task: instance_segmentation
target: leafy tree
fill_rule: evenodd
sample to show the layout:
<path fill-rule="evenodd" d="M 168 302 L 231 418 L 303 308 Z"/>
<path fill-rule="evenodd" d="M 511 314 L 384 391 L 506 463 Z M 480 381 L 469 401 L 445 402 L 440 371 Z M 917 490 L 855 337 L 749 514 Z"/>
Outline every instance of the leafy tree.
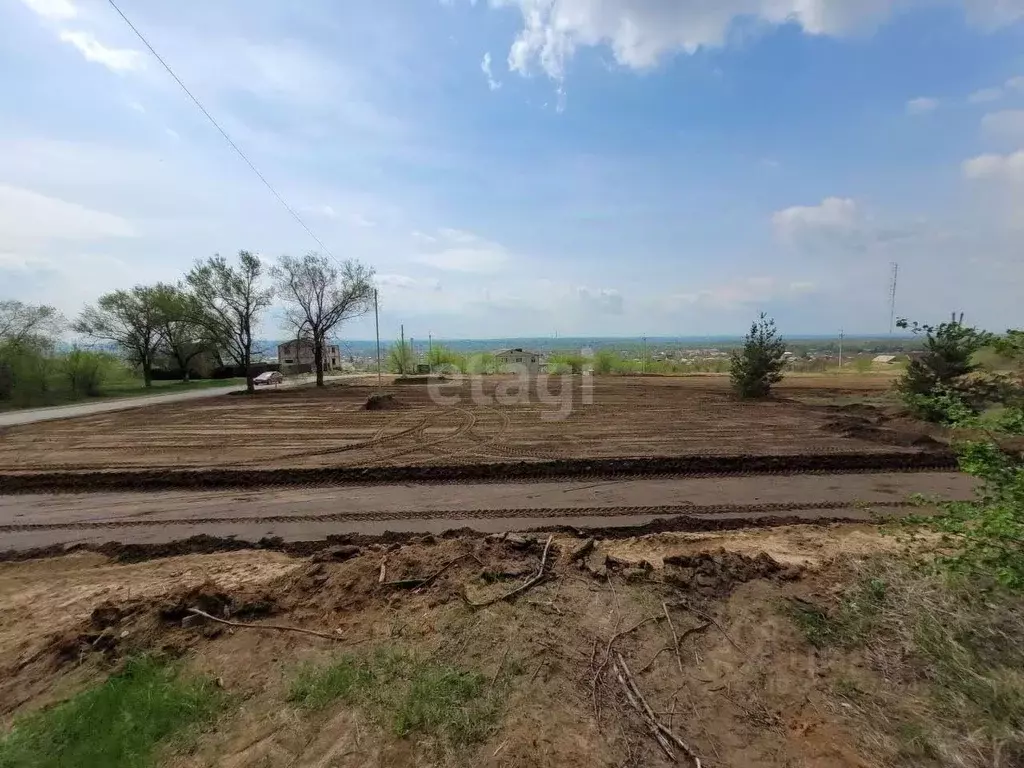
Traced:
<path fill-rule="evenodd" d="M 238 266 L 232 266 L 221 255 L 216 255 L 203 262 L 198 262 L 185 278 L 195 297 L 193 319 L 230 359 L 244 370 L 247 382 L 247 389 L 250 393 L 255 390 L 251 367 L 254 327 L 258 324 L 261 314 L 270 306 L 274 293 L 273 289 L 262 286 L 263 264 L 257 256 L 243 249 L 238 256 Z"/>
<path fill-rule="evenodd" d="M 198 320 L 202 311 L 195 296 L 181 287 L 162 283 L 154 288 L 159 315 L 160 351 L 172 359 L 182 373 L 183 381 L 188 382 L 190 375 L 189 368 L 192 361 L 210 349 L 213 345 L 206 330 Z"/>
<path fill-rule="evenodd" d="M 0 301 L 0 341 L 18 343 L 33 338 L 48 338 L 59 334 L 65 323 L 63 316 L 52 306 L 27 304 L 14 300 Z"/>
<path fill-rule="evenodd" d="M 754 321 L 741 349 L 732 353 L 730 373 L 732 387 L 737 394 L 744 398 L 763 398 L 769 395 L 772 386 L 783 379 L 781 372 L 784 366 L 785 343 L 779 335 L 774 321 L 762 312 L 758 320 Z"/>
<path fill-rule="evenodd" d="M 141 367 L 145 386 L 150 387 L 152 383 L 152 368 L 160 341 L 160 314 L 157 289 L 153 287 L 137 286 L 130 290 L 120 290 L 101 296 L 95 307 L 87 306 L 72 327 L 76 332 L 99 340 L 111 342 L 123 351 L 130 362 Z"/>
<path fill-rule="evenodd" d="M 415 371 L 415 357 L 410 342 L 398 340 L 388 349 L 387 364 L 389 370 L 400 375 L 405 375 Z"/>
<path fill-rule="evenodd" d="M 346 260 L 339 268 L 322 254 L 309 253 L 301 259 L 282 255 L 273 271 L 280 297 L 288 304 L 286 319 L 300 337 L 307 334 L 313 343 L 316 386 L 324 386 L 324 352 L 327 339 L 336 328 L 348 320 L 366 313 L 372 308 L 374 291 L 372 280 L 375 271 L 355 260 Z"/>

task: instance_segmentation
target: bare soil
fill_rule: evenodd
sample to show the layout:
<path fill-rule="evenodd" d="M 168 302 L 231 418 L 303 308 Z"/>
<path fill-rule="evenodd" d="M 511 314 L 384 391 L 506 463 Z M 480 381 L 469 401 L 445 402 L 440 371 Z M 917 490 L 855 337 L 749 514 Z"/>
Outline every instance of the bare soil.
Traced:
<path fill-rule="evenodd" d="M 888 377 L 795 377 L 780 387 L 774 400 L 742 403 L 733 398 L 723 377 L 574 377 L 563 391 L 560 376 L 534 384 L 529 392 L 516 390 L 513 379 L 498 377 L 388 387 L 392 405 L 382 410 L 366 410 L 375 388 L 342 383 L 320 390 L 300 388 L 174 404 L 8 428 L 0 432 L 0 472 L 220 469 L 244 470 L 471 466 L 484 464 L 657 457 L 905 455 L 936 448 L 935 439 L 920 427 L 906 424 L 888 425 L 886 414 L 844 414 L 841 419 L 833 409 L 798 401 L 817 394 L 834 398 L 845 394 L 884 393 L 889 386 Z M 430 398 L 434 386 L 452 403 L 440 406 Z M 593 381 L 592 403 L 585 402 L 584 383 Z"/>
<path fill-rule="evenodd" d="M 181 556 L 124 565 L 92 553 L 0 565 L 0 711 L 7 718 L 50 704 L 102 678 L 129 654 L 158 652 L 182 658 L 191 670 L 213 675 L 238 704 L 191 751 L 171 757 L 172 766 L 365 766 L 369 765 L 564 766 L 670 766 L 611 670 L 620 651 L 658 718 L 689 743 L 707 766 L 876 766 L 895 764 L 865 743 L 831 687 L 847 660 L 821 658 L 809 647 L 779 606 L 786 597 L 812 598 L 834 588 L 834 560 L 899 549 L 901 543 L 869 526 L 842 525 L 825 528 L 794 527 L 726 534 L 664 534 L 594 543 L 569 536 L 555 536 L 546 581 L 515 599 L 476 609 L 467 603 L 501 596 L 538 571 L 544 538 L 466 536 L 404 544 L 337 547 L 310 559 L 263 551 Z M 286 703 L 289 683 L 301 662 L 325 662 L 342 652 L 358 654 L 397 645 L 423 658 L 481 673 L 509 685 L 499 721 L 483 742 L 441 755 L 415 733 L 399 739 L 368 721 L 363 711 L 341 703 L 314 717 Z M 211 623 L 182 627 L 189 606 L 253 625 L 284 624 L 332 633 L 338 642 L 282 631 L 230 628 Z M 381 562 L 387 583 L 442 572 L 420 591 L 381 583 Z M 672 648 L 672 629 L 681 637 L 678 656 Z"/>

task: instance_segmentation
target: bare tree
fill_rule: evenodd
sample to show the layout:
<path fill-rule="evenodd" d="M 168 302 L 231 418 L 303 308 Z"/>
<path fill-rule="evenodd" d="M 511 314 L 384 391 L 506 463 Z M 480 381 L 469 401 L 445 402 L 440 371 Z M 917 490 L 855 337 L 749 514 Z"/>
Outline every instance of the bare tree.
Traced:
<path fill-rule="evenodd" d="M 196 297 L 179 286 L 160 283 L 155 288 L 157 305 L 159 310 L 160 350 L 174 361 L 182 372 L 183 381 L 188 382 L 190 377 L 189 368 L 192 361 L 211 349 L 212 343 L 204 327 L 196 320 L 201 313 Z"/>
<path fill-rule="evenodd" d="M 259 257 L 243 249 L 238 256 L 238 266 L 231 266 L 221 255 L 216 255 L 203 262 L 198 262 L 185 279 L 195 295 L 194 320 L 237 366 L 244 370 L 247 382 L 247 391 L 254 392 L 254 386 L 251 365 L 254 326 L 258 324 L 260 316 L 270 305 L 274 294 L 273 289 L 262 286 L 263 265 Z"/>
<path fill-rule="evenodd" d="M 347 320 L 364 314 L 372 308 L 374 270 L 356 260 L 348 259 L 338 267 L 322 254 L 309 253 L 300 259 L 282 255 L 273 271 L 280 297 L 288 304 L 286 315 L 287 322 L 295 329 L 297 339 L 308 338 L 313 345 L 317 386 L 324 386 L 324 354 L 326 342 L 330 334 Z"/>
<path fill-rule="evenodd" d="M 0 342 L 10 342 L 18 344 L 35 337 L 49 337 L 59 334 L 65 323 L 63 316 L 52 306 L 26 304 L 15 300 L 2 300 L 0 304 Z"/>
<path fill-rule="evenodd" d="M 156 287 L 137 286 L 130 290 L 120 290 L 101 296 L 96 306 L 86 306 L 72 328 L 77 332 L 95 339 L 112 342 L 123 351 L 131 362 L 141 367 L 145 386 L 150 387 L 152 383 L 152 368 L 160 340 L 160 312 L 158 307 Z"/>

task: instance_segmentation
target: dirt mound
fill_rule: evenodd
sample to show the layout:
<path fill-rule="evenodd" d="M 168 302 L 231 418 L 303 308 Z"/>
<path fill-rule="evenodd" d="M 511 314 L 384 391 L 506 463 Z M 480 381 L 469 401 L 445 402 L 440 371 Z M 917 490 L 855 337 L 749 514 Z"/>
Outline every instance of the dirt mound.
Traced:
<path fill-rule="evenodd" d="M 401 403 L 397 401 L 392 393 L 374 393 L 368 397 L 364 406 L 364 410 L 372 411 L 391 410 L 397 410 L 403 407 Z"/>
<path fill-rule="evenodd" d="M 128 490 L 140 491 L 181 489 L 244 488 L 383 483 L 531 480 L 548 480 L 557 478 L 672 475 L 737 475 L 821 472 L 898 471 L 951 469 L 957 466 L 956 457 L 934 441 L 919 446 L 937 450 L 849 453 L 753 455 L 700 455 L 677 457 L 666 456 L 635 458 L 563 459 L 438 466 L 425 465 L 276 469 L 136 470 L 29 472 L 0 473 L 0 492 L 7 494 L 49 492 L 90 492 Z M 914 440 L 928 437 L 915 434 Z"/>
<path fill-rule="evenodd" d="M 754 557 L 750 557 L 720 548 L 717 552 L 670 556 L 664 559 L 665 568 L 664 577 L 665 582 L 679 588 L 700 593 L 705 596 L 725 596 L 732 592 L 736 585 L 759 579 L 771 579 L 790 580 L 798 578 L 802 572 L 800 568 L 782 565 L 763 552 Z"/>
<path fill-rule="evenodd" d="M 433 383 L 439 383 L 449 381 L 448 377 L 441 375 L 408 375 L 406 376 L 397 376 L 394 380 L 394 384 L 399 385 L 427 385 Z"/>
<path fill-rule="evenodd" d="M 941 449 L 945 445 L 930 435 L 927 426 L 910 419 L 893 419 L 875 412 L 871 416 L 859 415 L 847 415 L 827 421 L 822 425 L 820 429 L 845 437 L 897 446 L 927 449 Z"/>

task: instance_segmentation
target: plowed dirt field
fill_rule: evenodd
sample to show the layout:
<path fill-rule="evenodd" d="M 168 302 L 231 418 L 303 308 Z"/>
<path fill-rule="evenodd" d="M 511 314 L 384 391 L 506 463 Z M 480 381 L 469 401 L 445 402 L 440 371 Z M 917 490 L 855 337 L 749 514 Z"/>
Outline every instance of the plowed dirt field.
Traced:
<path fill-rule="evenodd" d="M 110 470 L 323 468 L 328 467 L 449 466 L 508 462 L 650 457 L 910 454 L 936 447 L 926 435 L 891 429 L 878 416 L 865 416 L 854 406 L 807 405 L 818 396 L 882 394 L 890 384 L 884 377 L 796 378 L 778 390 L 777 398 L 763 402 L 739 402 L 730 395 L 725 378 L 628 378 L 576 377 L 564 388 L 559 376 L 533 383 L 528 392 L 507 377 L 445 382 L 443 386 L 389 385 L 394 400 L 384 410 L 366 410 L 366 401 L 376 389 L 362 385 L 335 385 L 319 391 L 312 388 L 260 392 L 253 396 L 224 396 L 196 402 L 176 403 L 0 430 L 0 472 Z"/>

